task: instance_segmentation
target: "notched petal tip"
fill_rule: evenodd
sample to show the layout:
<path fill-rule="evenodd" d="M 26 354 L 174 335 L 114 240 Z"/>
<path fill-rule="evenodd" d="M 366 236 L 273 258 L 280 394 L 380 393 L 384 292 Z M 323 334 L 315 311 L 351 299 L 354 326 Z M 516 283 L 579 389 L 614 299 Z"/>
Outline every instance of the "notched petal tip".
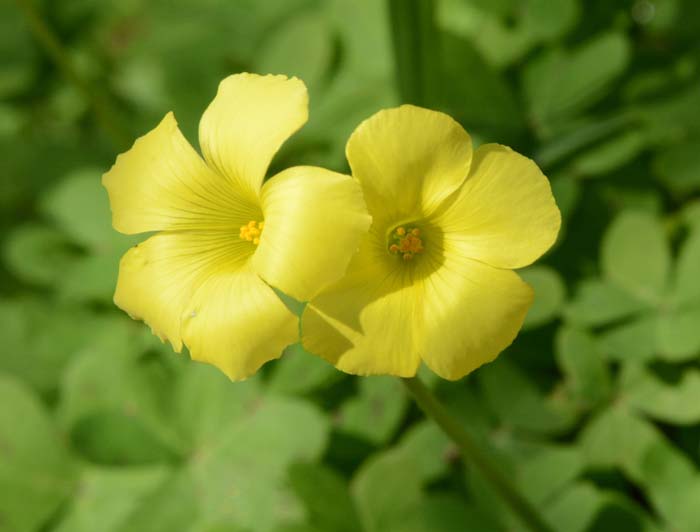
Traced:
<path fill-rule="evenodd" d="M 261 186 L 271 160 L 282 144 L 308 120 L 308 92 L 303 82 L 297 78 L 289 78 L 283 75 L 260 75 L 248 73 L 230 75 L 220 82 L 216 95 L 201 117 L 199 128 L 199 140 L 205 158 L 210 166 L 229 179 L 239 192 L 249 199 L 258 199 Z"/>
<path fill-rule="evenodd" d="M 472 157 L 472 139 L 461 125 L 449 116 L 443 113 L 411 105 L 403 105 L 399 107 L 379 111 L 361 123 L 350 136 L 345 149 L 347 158 L 353 174 L 361 183 L 372 215 L 382 214 L 389 219 L 422 216 L 434 211 L 462 184 L 468 175 Z"/>
<path fill-rule="evenodd" d="M 447 247 L 461 256 L 481 261 L 498 268 L 515 269 L 527 266 L 544 254 L 556 241 L 561 225 L 561 214 L 556 204 L 549 181 L 534 161 L 505 146 L 497 144 L 484 144 L 476 150 L 469 176 L 458 192 L 434 218 L 434 223 L 443 229 Z"/>

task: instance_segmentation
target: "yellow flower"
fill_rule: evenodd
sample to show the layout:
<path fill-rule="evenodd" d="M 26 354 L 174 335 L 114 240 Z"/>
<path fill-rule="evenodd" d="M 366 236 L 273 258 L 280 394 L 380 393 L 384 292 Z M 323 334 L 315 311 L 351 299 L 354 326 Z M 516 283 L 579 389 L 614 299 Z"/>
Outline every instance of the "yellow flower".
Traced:
<path fill-rule="evenodd" d="M 114 302 L 133 317 L 145 321 L 162 340 L 169 340 L 177 352 L 186 344 L 193 358 L 216 365 L 232 379 L 242 379 L 254 373 L 266 361 L 279 357 L 284 347 L 298 340 L 298 321 L 268 285 L 303 301 L 342 276 L 370 222 L 359 185 L 350 177 L 314 167 L 295 167 L 283 171 L 262 184 L 270 161 L 283 142 L 307 121 L 308 96 L 304 84 L 296 78 L 242 74 L 226 78 L 200 121 L 199 136 L 204 161 L 184 138 L 170 112 L 156 128 L 138 140 L 102 178 L 111 202 L 114 228 L 126 234 L 158 232 L 126 253 L 121 262 Z"/>
<path fill-rule="evenodd" d="M 346 152 L 354 177 L 360 182 L 373 223 L 349 267 L 346 276 L 310 301 L 302 317 L 302 337 L 305 348 L 325 358 L 344 371 L 357 374 L 392 374 L 406 377 L 415 375 L 422 359 L 437 374 L 448 379 L 458 379 L 495 357 L 514 340 L 533 298 L 533 290 L 511 270 L 531 264 L 554 243 L 560 226 L 560 215 L 547 180 L 534 162 L 498 144 L 482 145 L 472 154 L 471 139 L 459 124 L 444 114 L 409 105 L 377 113 L 357 127 L 346 145 Z"/>

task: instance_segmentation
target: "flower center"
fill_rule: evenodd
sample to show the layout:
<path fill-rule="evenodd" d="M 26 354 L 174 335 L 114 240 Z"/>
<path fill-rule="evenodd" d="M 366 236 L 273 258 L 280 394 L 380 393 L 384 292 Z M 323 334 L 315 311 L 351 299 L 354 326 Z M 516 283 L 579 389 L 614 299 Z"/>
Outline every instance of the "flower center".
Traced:
<path fill-rule="evenodd" d="M 420 237 L 421 232 L 419 228 L 415 227 L 411 227 L 407 228 L 403 226 L 399 226 L 391 234 L 390 239 L 389 252 L 396 255 L 400 255 L 404 261 L 409 261 L 417 254 L 424 252 L 423 243 Z"/>
<path fill-rule="evenodd" d="M 257 222 L 252 220 L 245 225 L 241 226 L 239 234 L 239 237 L 243 240 L 251 242 L 256 246 L 260 243 L 260 239 L 264 226 L 264 221 Z"/>

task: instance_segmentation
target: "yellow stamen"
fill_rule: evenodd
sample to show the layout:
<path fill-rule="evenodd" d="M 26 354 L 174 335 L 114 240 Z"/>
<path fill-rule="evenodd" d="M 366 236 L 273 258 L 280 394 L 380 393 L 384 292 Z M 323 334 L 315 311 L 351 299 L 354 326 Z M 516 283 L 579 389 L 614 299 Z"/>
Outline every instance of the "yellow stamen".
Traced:
<path fill-rule="evenodd" d="M 422 253 L 424 249 L 422 241 L 420 237 L 421 232 L 419 228 L 411 228 L 407 230 L 405 227 L 401 226 L 394 230 L 391 236 L 392 243 L 389 246 L 389 252 L 393 254 L 400 254 L 404 261 L 410 261 L 417 254 Z"/>
<path fill-rule="evenodd" d="M 264 226 L 264 222 L 259 222 L 252 220 L 245 225 L 241 226 L 239 233 L 239 237 L 243 240 L 251 242 L 255 245 L 259 245 L 262 232 Z"/>

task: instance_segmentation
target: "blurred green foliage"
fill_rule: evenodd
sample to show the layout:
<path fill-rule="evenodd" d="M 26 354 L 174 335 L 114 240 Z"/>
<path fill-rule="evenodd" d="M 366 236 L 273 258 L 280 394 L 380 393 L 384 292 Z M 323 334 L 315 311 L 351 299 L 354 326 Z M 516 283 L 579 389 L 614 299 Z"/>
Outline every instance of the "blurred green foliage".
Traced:
<path fill-rule="evenodd" d="M 89 102 L 64 78 L 36 43 L 15 3 L 0 2 L 0 338 L 0 530 L 6 532 L 430 532 L 519 530 L 517 522 L 483 478 L 459 462 L 455 447 L 410 402 L 395 378 L 349 378 L 295 345 L 248 383 L 231 384 L 215 370 L 174 354 L 110 304 L 120 256 L 135 240 L 111 231 L 109 205 L 99 179 L 121 148 L 97 124 Z M 424 378 L 558 531 L 696 531 L 700 529 L 700 50 L 700 4 L 691 0 L 438 0 L 435 11 L 439 43 L 431 105 L 457 117 L 479 143 L 497 140 L 533 157 L 551 179 L 565 222 L 558 245 L 542 262 L 521 272 L 538 294 L 519 339 L 498 359 L 459 383 L 446 383 L 425 372 Z M 35 5 L 59 38 L 78 72 L 113 102 L 119 127 L 132 139 L 152 128 L 167 111 L 174 110 L 184 132 L 196 146 L 197 121 L 223 76 L 242 70 L 299 75 L 308 84 L 311 98 L 310 122 L 281 151 L 272 169 L 298 162 L 345 170 L 344 141 L 355 126 L 378 109 L 399 104 L 387 6 L 379 0 L 123 0 L 46 0 Z"/>

